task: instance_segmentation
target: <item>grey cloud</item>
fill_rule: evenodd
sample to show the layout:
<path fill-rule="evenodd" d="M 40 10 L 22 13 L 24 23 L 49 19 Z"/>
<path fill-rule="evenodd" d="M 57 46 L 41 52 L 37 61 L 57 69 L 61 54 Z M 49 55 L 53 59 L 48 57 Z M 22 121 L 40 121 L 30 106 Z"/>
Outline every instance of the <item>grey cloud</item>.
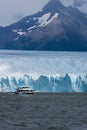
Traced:
<path fill-rule="evenodd" d="M 40 10 L 49 0 L 0 0 L 0 26 L 3 25 L 8 25 L 16 21 L 17 20 L 18 20 L 23 17 L 34 13 Z"/>

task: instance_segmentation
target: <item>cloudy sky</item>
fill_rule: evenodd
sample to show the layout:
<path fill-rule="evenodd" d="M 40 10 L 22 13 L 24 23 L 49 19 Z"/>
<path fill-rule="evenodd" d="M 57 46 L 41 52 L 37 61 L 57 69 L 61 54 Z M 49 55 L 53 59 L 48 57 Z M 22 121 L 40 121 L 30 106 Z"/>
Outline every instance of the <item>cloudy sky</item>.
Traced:
<path fill-rule="evenodd" d="M 34 13 L 40 10 L 49 0 L 0 0 L 0 26 L 5 26 L 10 24 L 18 20 L 23 17 Z"/>
<path fill-rule="evenodd" d="M 33 14 L 37 12 L 42 9 L 42 7 L 50 0 L 0 0 L 0 26 L 5 26 L 15 22 L 22 18 L 31 14 Z M 72 5 L 74 1 L 77 2 L 77 1 L 81 3 L 85 3 L 84 4 L 80 10 L 82 10 L 82 11 L 87 13 L 87 0 L 59 0 L 66 6 Z"/>

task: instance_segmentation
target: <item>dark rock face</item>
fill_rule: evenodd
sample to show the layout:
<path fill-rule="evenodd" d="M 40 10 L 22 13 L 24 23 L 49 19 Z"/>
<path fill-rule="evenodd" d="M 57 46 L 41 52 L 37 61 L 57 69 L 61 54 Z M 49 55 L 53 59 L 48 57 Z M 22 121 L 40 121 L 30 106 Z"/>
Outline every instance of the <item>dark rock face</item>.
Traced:
<path fill-rule="evenodd" d="M 24 18 L 18 22 L 6 27 L 0 27 L 0 49 L 4 49 L 29 50 L 45 50 L 64 51 L 87 51 L 87 19 L 86 14 L 78 10 L 78 8 L 69 6 L 70 7 L 66 7 L 58 0 L 50 0 L 46 6 L 39 12 L 35 14 Z"/>

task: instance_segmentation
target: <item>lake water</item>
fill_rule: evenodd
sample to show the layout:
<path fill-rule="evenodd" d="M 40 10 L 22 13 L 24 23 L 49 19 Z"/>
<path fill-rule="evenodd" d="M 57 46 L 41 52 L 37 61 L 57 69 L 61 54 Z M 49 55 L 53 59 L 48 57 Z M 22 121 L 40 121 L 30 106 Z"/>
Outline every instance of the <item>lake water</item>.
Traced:
<path fill-rule="evenodd" d="M 87 130 L 87 93 L 72 93 L 74 94 L 68 93 L 60 93 L 62 94 L 56 93 L 36 93 L 33 95 L 22 95 L 6 94 L 2 94 L 4 93 L 0 94 L 0 130 Z"/>

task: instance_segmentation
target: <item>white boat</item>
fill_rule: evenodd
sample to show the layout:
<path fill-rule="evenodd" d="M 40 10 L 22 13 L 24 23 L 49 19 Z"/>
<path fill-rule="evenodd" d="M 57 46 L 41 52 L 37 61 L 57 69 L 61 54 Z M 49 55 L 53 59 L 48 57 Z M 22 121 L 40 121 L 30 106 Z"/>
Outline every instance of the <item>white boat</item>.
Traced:
<path fill-rule="evenodd" d="M 18 94 L 34 94 L 34 90 L 33 90 L 28 87 L 19 87 L 21 88 L 17 88 L 17 90 L 13 93 Z"/>

